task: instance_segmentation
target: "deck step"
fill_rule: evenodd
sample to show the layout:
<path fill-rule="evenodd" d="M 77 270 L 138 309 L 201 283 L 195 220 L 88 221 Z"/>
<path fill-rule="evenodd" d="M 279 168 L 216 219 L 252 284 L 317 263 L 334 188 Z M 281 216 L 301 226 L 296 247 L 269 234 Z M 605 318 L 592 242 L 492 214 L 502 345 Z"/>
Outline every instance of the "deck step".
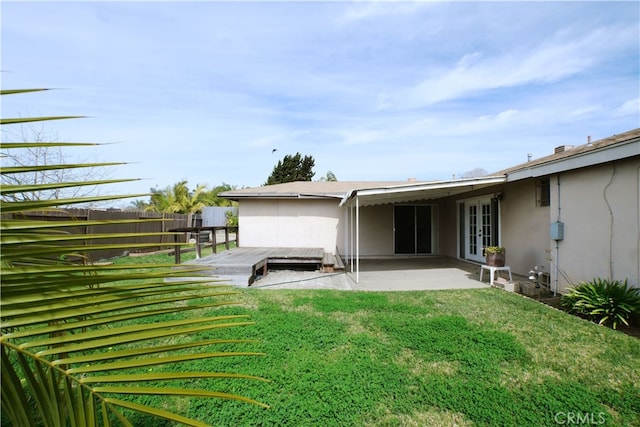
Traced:
<path fill-rule="evenodd" d="M 344 271 L 345 267 L 344 264 L 339 256 L 326 252 L 325 251 L 322 263 L 322 267 L 324 272 Z"/>

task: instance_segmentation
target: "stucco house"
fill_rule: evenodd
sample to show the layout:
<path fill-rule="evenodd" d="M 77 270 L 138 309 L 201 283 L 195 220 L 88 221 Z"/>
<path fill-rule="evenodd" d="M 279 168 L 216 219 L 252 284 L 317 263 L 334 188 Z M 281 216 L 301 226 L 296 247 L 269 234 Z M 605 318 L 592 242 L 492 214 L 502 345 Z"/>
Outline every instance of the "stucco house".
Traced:
<path fill-rule="evenodd" d="M 229 191 L 220 195 L 238 201 L 241 247 L 315 247 L 339 256 L 352 264 L 363 258 L 415 257 L 439 255 L 474 263 L 484 263 L 483 247 L 495 245 L 505 246 L 507 262 L 514 273 L 525 275 L 535 266 L 544 270 L 551 289 L 561 293 L 570 285 L 597 277 L 627 280 L 636 287 L 640 280 L 640 128 L 583 145 L 557 147 L 554 153 L 484 177 L 426 182 L 297 182 Z"/>

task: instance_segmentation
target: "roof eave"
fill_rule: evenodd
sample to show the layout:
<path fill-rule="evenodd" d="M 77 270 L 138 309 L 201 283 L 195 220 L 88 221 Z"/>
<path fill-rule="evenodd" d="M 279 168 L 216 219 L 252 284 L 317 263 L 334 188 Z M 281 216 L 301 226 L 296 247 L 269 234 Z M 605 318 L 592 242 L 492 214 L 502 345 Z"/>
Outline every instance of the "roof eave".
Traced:
<path fill-rule="evenodd" d="M 428 192 L 433 191 L 447 189 L 456 189 L 469 188 L 465 191 L 471 191 L 479 187 L 483 187 L 500 184 L 506 182 L 507 177 L 504 175 L 498 175 L 478 178 L 461 179 L 446 181 L 441 181 L 426 183 L 397 186 L 355 190 L 350 191 L 340 202 L 340 206 L 343 206 L 355 197 L 373 197 L 378 196 L 381 200 L 385 196 L 414 193 Z"/>
<path fill-rule="evenodd" d="M 242 199 L 298 199 L 302 198 L 309 199 L 334 199 L 336 198 L 341 199 L 344 195 L 324 194 L 289 193 L 240 193 L 224 192 L 219 194 L 220 197 L 236 201 Z"/>
<path fill-rule="evenodd" d="M 558 159 L 551 160 L 547 162 L 509 172 L 506 172 L 508 182 L 516 181 L 529 178 L 533 178 L 550 175 L 571 170 L 587 167 L 640 155 L 640 138 L 636 138 L 616 144 Z"/>

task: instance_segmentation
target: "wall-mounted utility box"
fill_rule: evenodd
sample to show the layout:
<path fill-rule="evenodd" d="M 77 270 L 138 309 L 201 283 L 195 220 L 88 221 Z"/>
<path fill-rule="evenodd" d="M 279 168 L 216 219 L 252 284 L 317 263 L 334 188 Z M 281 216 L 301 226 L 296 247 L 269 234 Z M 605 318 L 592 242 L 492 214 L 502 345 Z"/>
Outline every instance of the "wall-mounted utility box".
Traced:
<path fill-rule="evenodd" d="M 564 236 L 564 223 L 557 221 L 559 222 L 554 222 L 550 224 L 550 235 L 551 239 L 558 241 L 559 240 L 563 240 Z"/>

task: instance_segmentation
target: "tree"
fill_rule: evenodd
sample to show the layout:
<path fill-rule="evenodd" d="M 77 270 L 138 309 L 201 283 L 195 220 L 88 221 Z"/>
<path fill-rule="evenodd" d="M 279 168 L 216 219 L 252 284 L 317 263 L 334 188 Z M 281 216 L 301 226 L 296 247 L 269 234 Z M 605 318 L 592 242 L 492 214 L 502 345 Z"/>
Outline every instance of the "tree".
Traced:
<path fill-rule="evenodd" d="M 148 211 L 150 207 L 150 203 L 140 199 L 134 199 L 136 200 L 131 201 L 127 209 L 127 210 L 136 211 Z"/>
<path fill-rule="evenodd" d="M 2 196 L 6 199 L 16 201 L 18 196 L 26 200 L 45 200 L 83 197 L 100 194 L 101 186 L 93 185 L 60 186 L 55 184 L 66 182 L 86 183 L 107 178 L 109 174 L 109 168 L 89 164 L 86 160 L 72 161 L 72 156 L 66 149 L 98 144 L 60 143 L 57 134 L 33 123 L 23 123 L 17 132 L 3 129 L 2 142 L 14 143 L 5 145 L 12 148 L 2 149 L 3 169 L 23 168 L 21 172 L 2 174 L 2 185 L 39 185 L 54 184 L 50 187 L 41 186 L 28 192 L 18 193 Z M 72 163 L 82 163 L 84 167 L 78 168 L 66 167 Z M 29 170 L 23 169 L 29 165 L 38 166 Z"/>
<path fill-rule="evenodd" d="M 3 420 L 14 426 L 132 425 L 131 412 L 155 416 L 177 423 L 201 426 L 206 424 L 182 416 L 168 409 L 148 405 L 150 395 L 167 395 L 175 399 L 191 397 L 231 399 L 267 406 L 242 396 L 214 391 L 210 380 L 227 379 L 262 380 L 253 376 L 207 370 L 182 372 L 176 366 L 199 366 L 190 362 L 208 359 L 212 363 L 219 357 L 260 355 L 253 352 L 231 350 L 239 344 L 251 341 L 216 337 L 217 331 L 250 325 L 245 315 L 215 315 L 216 308 L 236 304 L 226 298 L 239 292 L 202 277 L 198 281 L 199 270 L 193 265 L 174 270 L 171 265 L 96 265 L 84 263 L 86 252 L 107 247 L 134 251 L 137 246 L 117 240 L 137 235 L 104 233 L 85 235 L 68 232 L 79 225 L 116 226 L 123 220 L 98 220 L 79 222 L 75 220 L 46 221 L 30 219 L 27 213 L 57 206 L 121 199 L 125 196 L 95 196 L 54 200 L 28 200 L 20 194 L 75 186 L 74 182 L 61 182 L 56 184 L 2 185 L 0 207 L 3 214 L 0 237 L 0 350 L 2 383 L 0 391 Z M 0 125 L 67 118 L 63 117 L 0 119 Z M 19 169 L 3 169 L 2 174 L 32 172 L 41 169 L 36 165 L 27 165 Z M 0 149 L 18 149 L 22 144 L 1 142 Z M 0 90 L 3 95 L 37 90 Z M 113 181 L 91 181 L 89 185 L 101 185 Z M 79 167 L 83 164 L 70 164 L 68 168 Z M 131 396 L 142 396 L 136 403 Z"/>
<path fill-rule="evenodd" d="M 220 206 L 224 207 L 237 206 L 237 202 L 227 199 L 220 197 L 218 193 L 234 190 L 238 187 L 226 183 L 222 183 L 221 185 L 217 186 L 210 190 L 205 192 L 203 199 L 207 206 Z"/>
<path fill-rule="evenodd" d="M 203 200 L 206 190 L 206 186 L 202 185 L 197 185 L 194 191 L 190 191 L 187 185 L 187 181 L 183 180 L 171 186 L 167 186 L 164 190 L 151 189 L 150 205 L 147 210 L 158 212 L 171 213 L 181 213 L 185 214 L 192 213 L 199 213 L 206 204 Z"/>
<path fill-rule="evenodd" d="M 315 161 L 312 156 L 305 155 L 304 159 L 300 153 L 296 153 L 296 155 L 287 155 L 281 160 L 277 164 L 274 168 L 265 185 L 269 185 L 276 184 L 299 181 L 311 181 L 315 174 L 312 170 L 315 164 Z"/>
<path fill-rule="evenodd" d="M 150 189 L 151 195 L 148 203 L 140 201 L 132 202 L 132 205 L 136 208 L 142 208 L 147 211 L 170 213 L 200 213 L 205 206 L 233 206 L 233 202 L 218 196 L 219 193 L 234 189 L 234 186 L 225 183 L 210 190 L 208 190 L 206 185 L 198 184 L 192 192 L 189 188 L 187 180 L 183 180 L 162 190 L 155 188 Z"/>
<path fill-rule="evenodd" d="M 320 181 L 337 182 L 338 180 L 334 173 L 332 171 L 328 171 L 325 176 L 320 178 Z"/>
<path fill-rule="evenodd" d="M 460 178 L 474 178 L 486 176 L 489 173 L 483 168 L 481 168 L 477 167 L 479 168 L 475 168 L 462 174 L 461 174 Z"/>

